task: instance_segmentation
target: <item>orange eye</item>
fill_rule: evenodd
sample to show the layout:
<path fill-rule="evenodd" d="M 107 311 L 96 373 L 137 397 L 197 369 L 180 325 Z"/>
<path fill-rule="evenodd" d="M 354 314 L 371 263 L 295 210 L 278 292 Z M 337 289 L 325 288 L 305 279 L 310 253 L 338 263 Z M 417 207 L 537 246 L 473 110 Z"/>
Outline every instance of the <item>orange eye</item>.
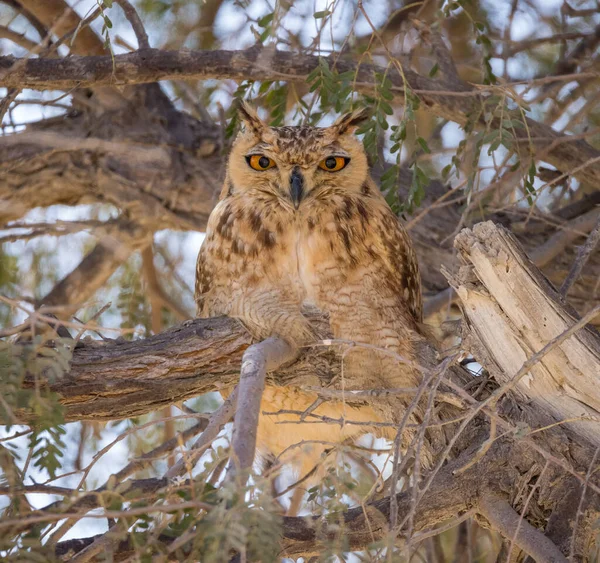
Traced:
<path fill-rule="evenodd" d="M 330 156 L 325 159 L 319 163 L 319 168 L 326 171 L 331 172 L 336 172 L 342 169 L 347 165 L 350 160 L 349 158 L 334 156 Z"/>
<path fill-rule="evenodd" d="M 271 168 L 276 166 L 273 160 L 263 155 L 256 154 L 246 157 L 247 161 L 250 167 L 258 171 L 263 171 Z"/>

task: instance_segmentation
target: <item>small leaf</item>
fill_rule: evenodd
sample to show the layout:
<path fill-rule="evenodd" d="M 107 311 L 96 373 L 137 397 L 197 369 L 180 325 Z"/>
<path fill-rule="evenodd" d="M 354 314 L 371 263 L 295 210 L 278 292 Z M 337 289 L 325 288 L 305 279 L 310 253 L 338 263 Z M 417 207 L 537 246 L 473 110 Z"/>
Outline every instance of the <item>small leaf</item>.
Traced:
<path fill-rule="evenodd" d="M 427 143 L 424 138 L 420 137 L 418 137 L 417 140 L 418 143 L 426 154 L 431 154 L 431 151 Z"/>
<path fill-rule="evenodd" d="M 387 102 L 381 101 L 380 103 L 380 107 L 383 111 L 385 113 L 388 115 L 393 115 L 393 110 L 391 106 Z"/>
<path fill-rule="evenodd" d="M 264 28 L 268 26 L 268 24 L 272 21 L 274 16 L 274 12 L 261 17 L 257 22 L 259 26 Z"/>
<path fill-rule="evenodd" d="M 429 72 L 429 77 L 433 78 L 438 73 L 439 69 L 439 65 L 437 62 L 431 69 Z"/>
<path fill-rule="evenodd" d="M 325 10 L 321 11 L 318 11 L 313 14 L 314 19 L 321 19 L 331 14 L 332 12 L 329 10 Z"/>

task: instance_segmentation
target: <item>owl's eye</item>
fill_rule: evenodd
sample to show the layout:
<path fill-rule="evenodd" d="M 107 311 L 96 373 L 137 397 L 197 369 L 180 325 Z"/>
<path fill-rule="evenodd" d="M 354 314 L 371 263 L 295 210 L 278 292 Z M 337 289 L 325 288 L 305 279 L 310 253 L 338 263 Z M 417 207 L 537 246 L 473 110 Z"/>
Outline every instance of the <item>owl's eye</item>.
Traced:
<path fill-rule="evenodd" d="M 262 171 L 266 170 L 270 168 L 275 167 L 275 162 L 271 159 L 263 155 L 252 155 L 246 157 L 249 166 L 255 170 Z"/>
<path fill-rule="evenodd" d="M 335 156 L 330 156 L 323 160 L 319 164 L 319 168 L 320 168 L 329 172 L 336 172 L 342 169 L 347 165 L 350 160 L 351 159 L 343 157 Z"/>

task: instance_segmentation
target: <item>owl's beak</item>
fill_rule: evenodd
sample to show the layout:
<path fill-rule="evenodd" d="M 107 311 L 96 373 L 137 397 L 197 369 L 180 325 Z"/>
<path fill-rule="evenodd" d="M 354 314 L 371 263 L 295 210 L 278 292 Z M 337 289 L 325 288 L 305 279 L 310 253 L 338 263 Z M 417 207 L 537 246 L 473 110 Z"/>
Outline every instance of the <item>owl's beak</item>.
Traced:
<path fill-rule="evenodd" d="M 294 168 L 291 174 L 290 179 L 290 192 L 291 198 L 295 208 L 298 209 L 299 206 L 304 194 L 304 179 L 301 173 L 298 168 Z"/>

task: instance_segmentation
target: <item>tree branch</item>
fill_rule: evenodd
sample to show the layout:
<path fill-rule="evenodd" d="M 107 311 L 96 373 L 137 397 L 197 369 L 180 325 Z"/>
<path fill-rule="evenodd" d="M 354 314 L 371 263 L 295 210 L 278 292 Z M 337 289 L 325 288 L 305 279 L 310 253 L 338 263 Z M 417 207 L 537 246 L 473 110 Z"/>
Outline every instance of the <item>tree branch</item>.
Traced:
<path fill-rule="evenodd" d="M 515 541 L 516 545 L 537 561 L 541 561 L 549 563 L 566 563 L 567 559 L 561 552 L 556 545 L 539 530 L 535 528 L 524 519 L 501 497 L 492 493 L 484 493 L 479 499 L 479 512 L 489 521 L 493 528 L 502 534 L 507 539 Z"/>
<path fill-rule="evenodd" d="M 38 43 L 29 39 L 23 34 L 14 31 L 9 28 L 4 26 L 0 26 L 0 38 L 8 39 L 9 40 L 27 50 L 31 50 L 37 47 Z"/>
<path fill-rule="evenodd" d="M 464 230 L 456 237 L 455 245 L 466 263 L 457 276 L 449 276 L 451 284 L 459 295 L 469 324 L 473 353 L 478 360 L 490 370 L 498 381 L 515 389 L 520 397 L 533 402 L 543 411 L 593 444 L 600 444 L 597 424 L 600 407 L 600 397 L 597 382 L 600 377 L 600 335 L 589 326 L 563 341 L 561 336 L 580 323 L 574 310 L 563 303 L 560 296 L 523 252 L 510 233 L 489 221 Z M 529 361 L 547 349 L 546 355 L 535 365 L 528 365 Z"/>
<path fill-rule="evenodd" d="M 87 86 L 136 84 L 178 79 L 286 80 L 292 82 L 305 82 L 307 75 L 319 64 L 319 57 L 289 52 L 252 48 L 244 51 L 165 51 L 146 49 L 113 57 L 72 57 L 60 60 L 40 59 L 23 60 L 8 56 L 0 58 L 0 86 L 39 89 L 68 89 Z M 347 60 L 329 61 L 339 72 L 356 71 L 355 89 L 366 94 L 374 94 L 377 85 L 376 73 L 385 74 L 393 84 L 392 90 L 401 102 L 404 92 L 404 77 L 411 89 L 436 115 L 464 125 L 468 122 L 469 116 L 480 107 L 485 97 L 481 90 L 469 89 L 466 85 L 462 90 L 456 85 L 426 78 L 408 69 L 403 69 L 403 76 L 393 67 L 386 69 L 364 64 L 357 67 L 355 63 Z M 543 159 L 565 173 L 571 174 L 586 183 L 597 186 L 600 182 L 600 153 L 583 140 L 566 140 L 550 127 L 527 118 L 527 127 L 514 129 L 524 151 L 533 146 L 536 152 L 544 151 Z"/>
<path fill-rule="evenodd" d="M 270 337 L 263 341 L 252 345 L 244 353 L 242 360 L 237 406 L 235 414 L 232 438 L 232 460 L 227 473 L 227 478 L 231 479 L 238 474 L 242 474 L 242 479 L 246 480 L 246 473 L 252 466 L 255 456 L 257 430 L 260 413 L 260 406 L 264 390 L 267 371 L 273 371 L 282 365 L 295 359 L 297 352 L 290 344 L 278 337 Z"/>
<path fill-rule="evenodd" d="M 45 0 L 43 3 L 36 0 L 19 0 L 19 4 L 39 21 L 49 28 L 52 26 L 55 33 L 60 36 L 75 30 L 81 22 L 81 20 L 75 11 L 63 0 Z M 73 51 L 81 54 L 83 53 L 91 55 L 104 55 L 105 52 L 102 40 L 98 37 L 92 29 L 88 27 L 83 27 L 77 34 L 72 44 Z"/>
<path fill-rule="evenodd" d="M 144 233 L 128 233 L 122 230 L 117 237 L 105 234 L 90 253 L 86 255 L 77 267 L 54 286 L 52 290 L 38 303 L 36 307 L 49 306 L 64 306 L 64 317 L 68 317 L 92 297 L 97 290 L 101 288 L 121 264 L 127 260 L 131 253 L 148 239 L 148 235 Z"/>
<path fill-rule="evenodd" d="M 132 417 L 151 412 L 165 406 L 216 390 L 235 387 L 239 378 L 242 355 L 253 339 L 237 320 L 222 317 L 188 321 L 162 333 L 143 340 L 131 341 L 116 341 L 102 345 L 95 341 L 84 341 L 74 350 L 70 372 L 49 387 L 58 394 L 65 409 L 65 420 L 112 420 Z M 315 374 L 328 382 L 339 370 L 339 364 L 330 348 L 320 348 L 305 352 L 297 363 L 276 371 L 274 375 L 279 383 L 283 385 L 294 382 L 300 386 L 304 382 L 314 385 Z M 327 332 L 327 320 L 314 319 L 323 333 Z M 33 379 L 27 379 L 25 385 L 34 385 Z M 23 420 L 28 420 L 28 413 L 22 412 Z"/>
<path fill-rule="evenodd" d="M 292 557 L 306 556 L 319 553 L 327 542 L 337 539 L 341 528 L 348 543 L 348 548 L 353 551 L 362 549 L 381 538 L 388 532 L 390 499 L 386 498 L 364 506 L 354 508 L 339 514 L 344 523 L 343 527 L 338 526 L 336 518 L 306 517 L 284 517 L 281 550 L 281 557 Z M 453 469 L 463 461 L 450 463 L 438 476 L 417 507 L 414 528 L 415 532 L 431 528 L 460 514 L 469 511 L 476 501 L 479 488 L 490 486 L 495 473 L 468 472 L 457 477 L 452 474 Z M 78 553 L 104 534 L 95 537 L 60 542 L 56 547 L 57 557 Z M 163 479 L 136 480 L 136 486 L 142 492 L 150 493 L 166 485 Z M 399 511 L 403 517 L 411 509 L 412 493 L 408 491 L 397 495 Z M 125 539 L 115 550 L 115 561 L 122 561 L 132 554 L 133 546 Z M 160 543 L 170 544 L 173 539 L 169 537 L 160 537 Z"/>

